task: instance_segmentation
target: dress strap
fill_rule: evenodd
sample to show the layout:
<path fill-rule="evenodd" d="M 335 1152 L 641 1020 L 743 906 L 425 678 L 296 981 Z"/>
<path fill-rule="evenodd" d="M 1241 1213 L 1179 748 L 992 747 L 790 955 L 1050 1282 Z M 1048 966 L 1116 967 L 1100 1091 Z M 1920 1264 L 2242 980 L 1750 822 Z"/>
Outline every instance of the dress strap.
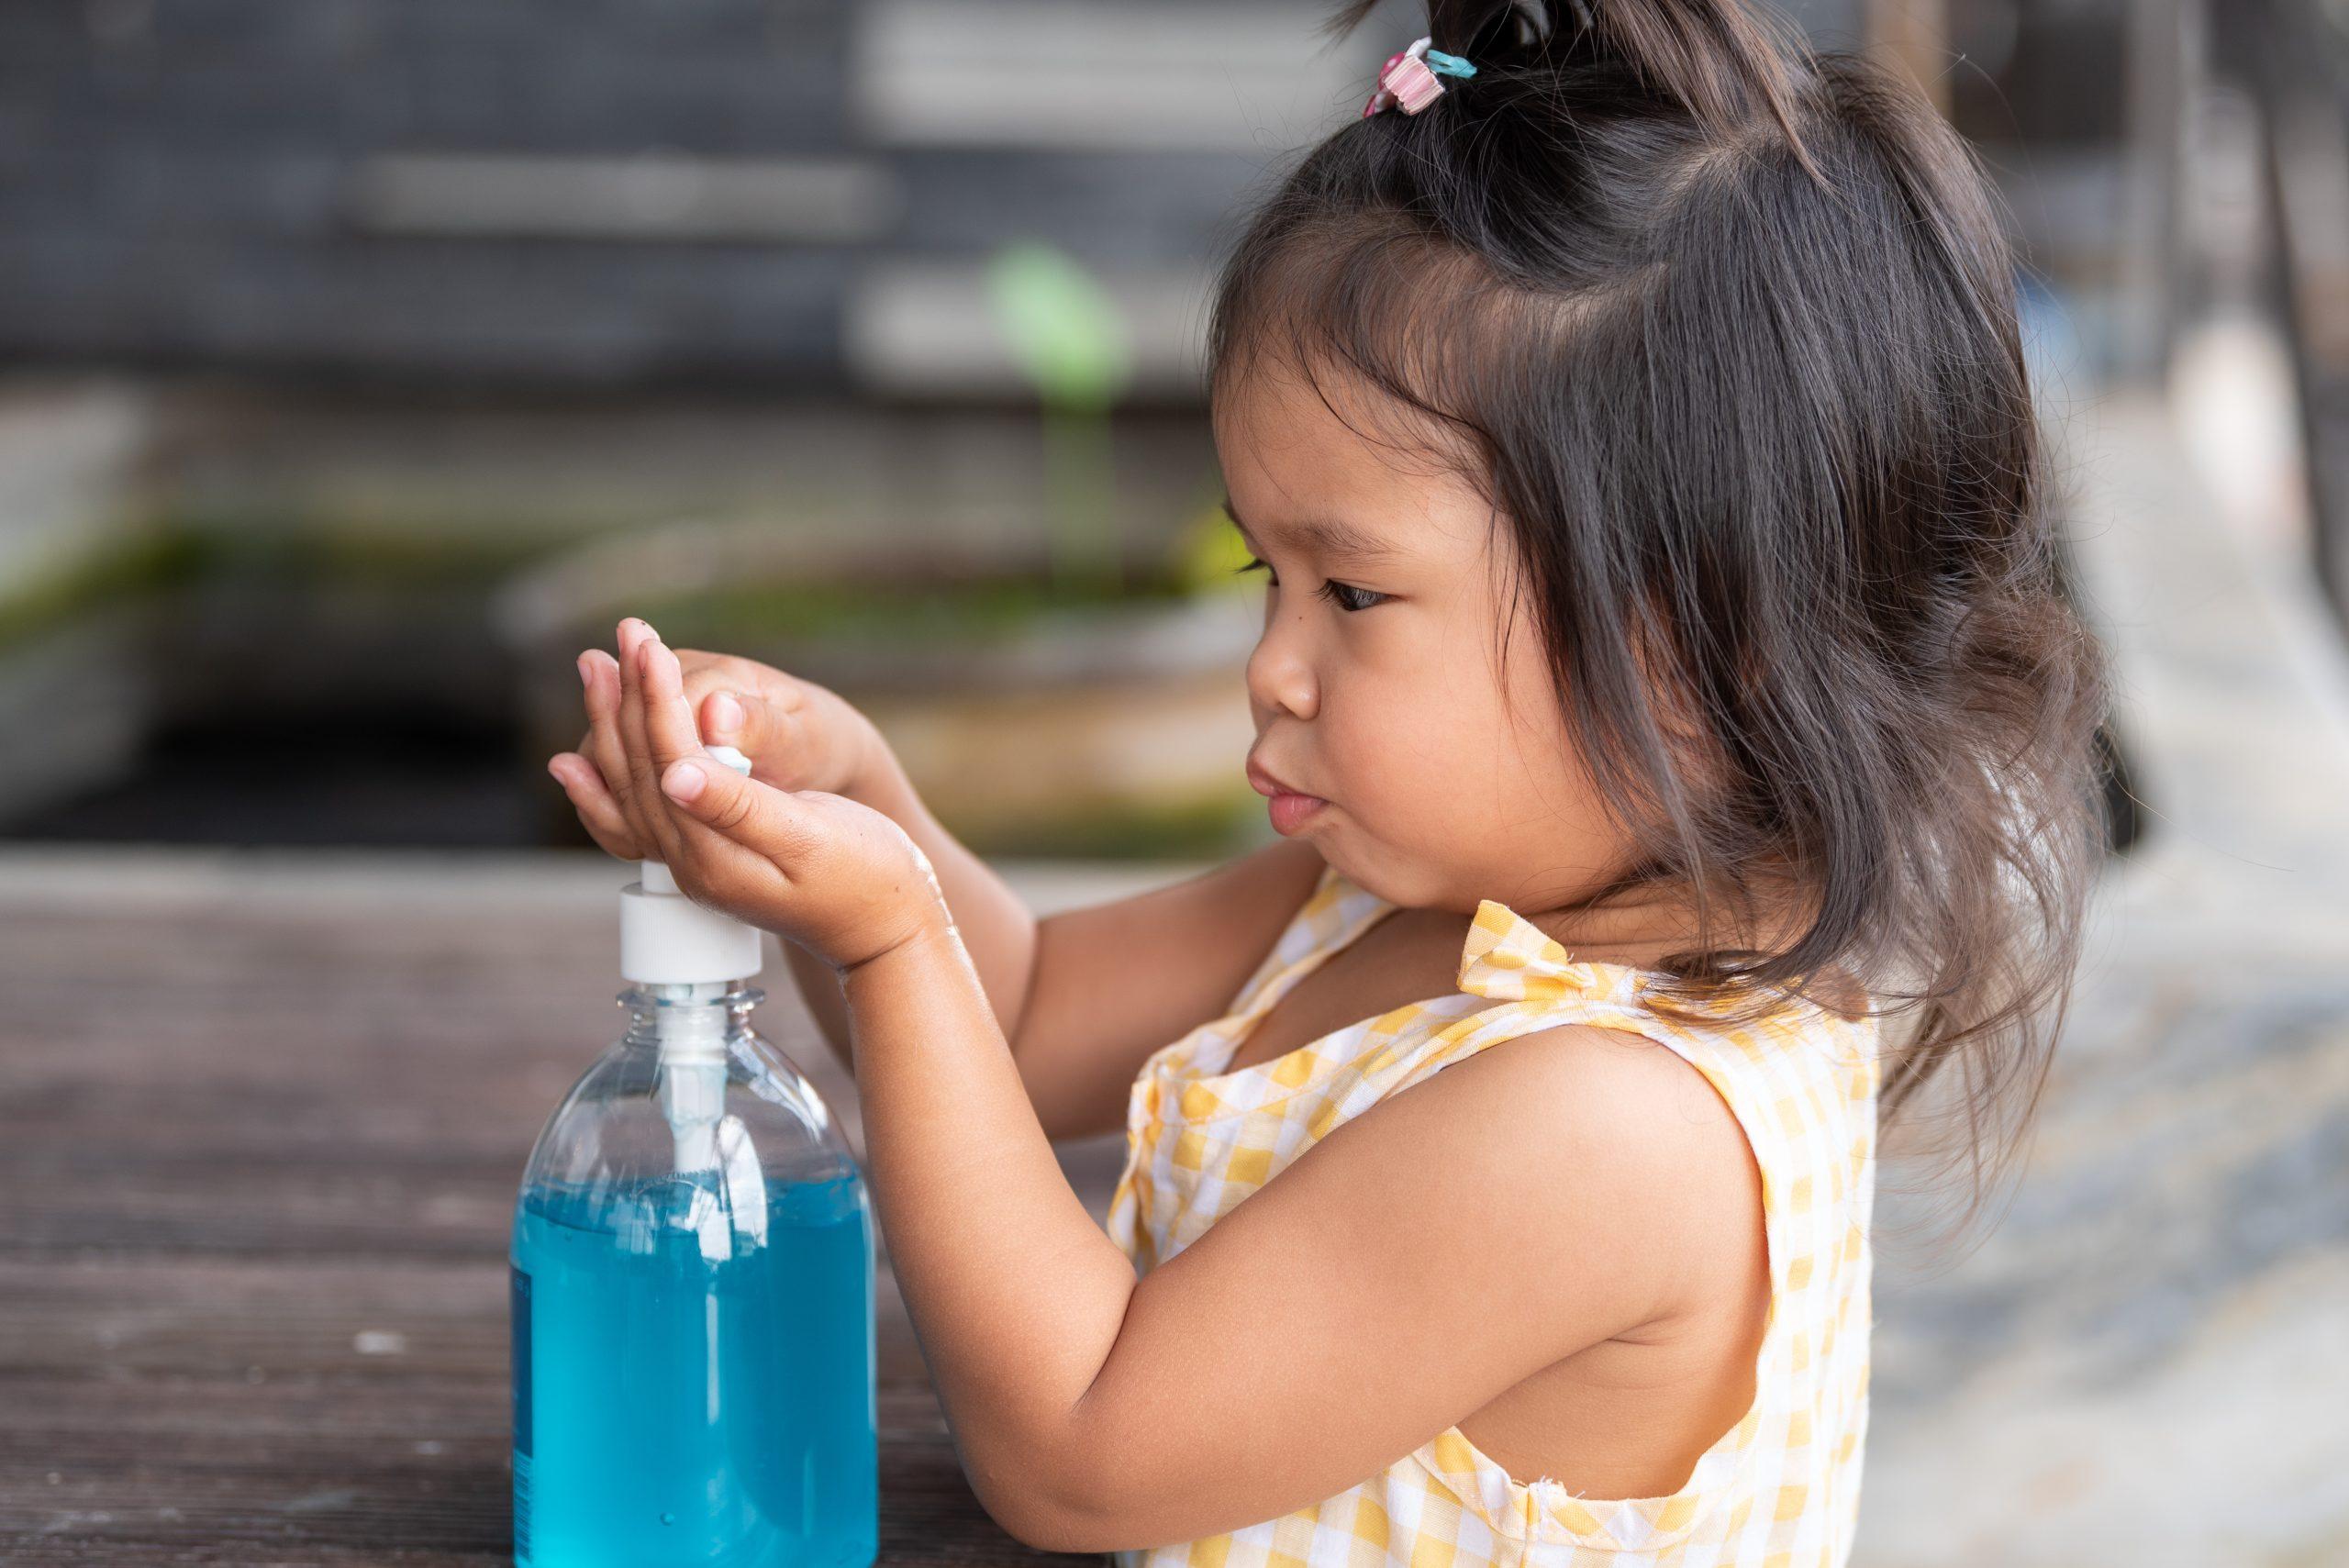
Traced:
<path fill-rule="evenodd" d="M 1252 973 L 1239 989 L 1222 1023 L 1245 1025 L 1268 1009 L 1317 966 L 1350 942 L 1392 906 L 1344 876 L 1326 861 L 1312 888 Z"/>

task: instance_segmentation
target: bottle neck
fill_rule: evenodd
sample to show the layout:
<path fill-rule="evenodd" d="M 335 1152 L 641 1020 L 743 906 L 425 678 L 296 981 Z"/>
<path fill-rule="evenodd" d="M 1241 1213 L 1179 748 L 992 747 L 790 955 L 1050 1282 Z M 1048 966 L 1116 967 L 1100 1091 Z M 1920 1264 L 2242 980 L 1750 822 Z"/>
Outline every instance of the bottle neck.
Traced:
<path fill-rule="evenodd" d="M 744 981 L 685 984 L 636 984 L 618 994 L 616 1000 L 629 1012 L 623 1044 L 657 1050 L 663 1057 L 724 1056 L 729 1041 L 749 1033 L 749 1014 L 766 994 Z"/>
<path fill-rule="evenodd" d="M 654 1097 L 673 1136 L 674 1170 L 684 1175 L 718 1171 L 722 1165 L 721 1133 L 732 1048 L 749 1037 L 747 1016 L 764 993 L 741 982 L 685 984 L 640 983 L 619 994 L 618 1000 L 631 1014 L 623 1049 L 652 1051 L 657 1063 Z"/>

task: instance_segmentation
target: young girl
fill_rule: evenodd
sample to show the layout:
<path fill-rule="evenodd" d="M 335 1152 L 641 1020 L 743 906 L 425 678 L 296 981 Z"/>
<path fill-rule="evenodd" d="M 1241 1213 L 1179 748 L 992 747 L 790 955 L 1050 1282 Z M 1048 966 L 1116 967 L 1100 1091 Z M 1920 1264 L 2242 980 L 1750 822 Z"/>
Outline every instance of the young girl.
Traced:
<path fill-rule="evenodd" d="M 1969 152 L 1909 89 L 1853 57 L 1812 54 L 1732 0 L 1592 0 L 1572 7 L 1435 4 L 1429 47 L 1392 61 L 1367 110 L 1314 150 L 1255 219 L 1222 276 L 1212 328 L 1213 423 L 1234 517 L 1266 579 L 1265 623 L 1246 673 L 1258 739 L 1246 762 L 1278 841 L 1175 886 L 1039 921 L 924 809 L 873 726 L 829 691 L 740 660 L 668 651 L 640 620 L 582 660 L 590 735 L 551 764 L 599 843 L 621 858 L 661 857 L 690 895 L 784 935 L 810 1003 L 858 1076 L 872 1188 L 902 1293 L 977 1496 L 1020 1540 L 1154 1568 L 1541 1563 L 1841 1563 L 1854 1536 L 1866 1410 L 1877 1121 L 1947 1061 L 1977 1180 L 2019 1136 L 2064 1007 L 2100 837 L 2095 744 L 2104 678 L 2094 645 L 2058 595 L 2006 241 Z M 1051 1141 L 1124 1128 L 1130 1152 L 1104 1234 L 1063 1178 Z M 708 763 L 702 738 L 751 753 L 751 780 Z"/>

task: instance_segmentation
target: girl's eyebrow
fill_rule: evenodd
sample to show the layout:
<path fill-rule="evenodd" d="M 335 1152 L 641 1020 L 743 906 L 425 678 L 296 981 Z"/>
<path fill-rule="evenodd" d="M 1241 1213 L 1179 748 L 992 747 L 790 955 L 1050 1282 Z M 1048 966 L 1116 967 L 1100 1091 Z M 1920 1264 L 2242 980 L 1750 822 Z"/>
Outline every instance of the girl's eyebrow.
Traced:
<path fill-rule="evenodd" d="M 1397 548 L 1364 532 L 1353 525 L 1335 518 L 1306 517 L 1284 525 L 1275 532 L 1295 540 L 1300 547 L 1323 559 L 1343 559 L 1368 562 L 1390 560 L 1402 553 Z M 1227 496 L 1220 505 L 1252 550 L 1256 550 L 1258 543 Z"/>

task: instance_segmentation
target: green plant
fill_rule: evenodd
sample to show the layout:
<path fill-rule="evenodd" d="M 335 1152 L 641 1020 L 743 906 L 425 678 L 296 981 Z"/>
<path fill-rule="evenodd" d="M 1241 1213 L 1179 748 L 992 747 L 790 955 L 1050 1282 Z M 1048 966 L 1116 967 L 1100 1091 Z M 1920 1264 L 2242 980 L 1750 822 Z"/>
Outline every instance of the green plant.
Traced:
<path fill-rule="evenodd" d="M 1120 563 L 1109 411 L 1131 380 L 1130 351 L 1123 318 L 1115 302 L 1086 270 L 1071 256 L 1040 241 L 1008 244 L 995 254 L 988 270 L 988 291 L 998 328 L 1041 402 L 1050 508 L 1049 557 L 1054 580 L 1065 585 L 1082 579 L 1114 588 L 1119 580 Z"/>

